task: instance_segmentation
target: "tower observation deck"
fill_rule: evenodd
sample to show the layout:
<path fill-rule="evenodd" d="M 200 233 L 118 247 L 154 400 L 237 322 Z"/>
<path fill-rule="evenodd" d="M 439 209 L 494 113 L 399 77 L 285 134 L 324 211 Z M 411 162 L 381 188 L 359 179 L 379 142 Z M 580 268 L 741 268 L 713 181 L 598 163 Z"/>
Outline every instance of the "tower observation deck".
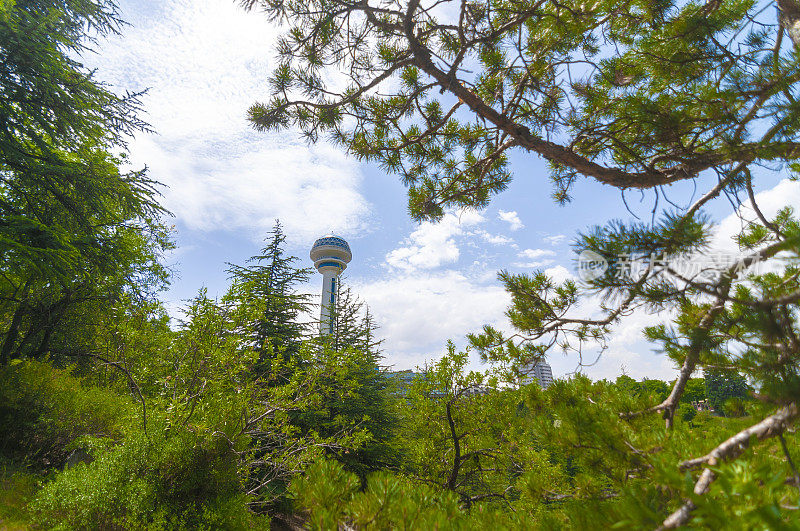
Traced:
<path fill-rule="evenodd" d="M 321 299 L 320 331 L 323 336 L 333 332 L 333 322 L 330 315 L 335 306 L 338 295 L 339 283 L 339 276 L 345 269 L 352 258 L 352 254 L 349 245 L 343 238 L 331 235 L 316 240 L 310 252 L 310 257 L 314 262 L 314 266 L 323 276 L 323 283 Z"/>

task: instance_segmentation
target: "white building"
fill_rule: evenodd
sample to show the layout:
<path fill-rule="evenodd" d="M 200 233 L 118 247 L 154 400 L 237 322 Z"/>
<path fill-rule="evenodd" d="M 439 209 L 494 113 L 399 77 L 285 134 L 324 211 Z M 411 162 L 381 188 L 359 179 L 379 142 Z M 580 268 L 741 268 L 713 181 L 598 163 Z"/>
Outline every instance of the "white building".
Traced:
<path fill-rule="evenodd" d="M 520 385 L 527 385 L 534 382 L 538 383 L 544 390 L 553 383 L 552 368 L 544 361 L 539 361 L 537 362 L 530 362 L 520 367 Z"/>
<path fill-rule="evenodd" d="M 335 306 L 339 288 L 338 283 L 341 272 L 345 270 L 352 258 L 352 254 L 348 244 L 343 238 L 331 235 L 316 240 L 310 252 L 310 257 L 314 262 L 314 266 L 323 276 L 323 283 L 321 299 L 320 328 L 320 334 L 325 335 L 333 333 L 333 322 L 331 318 L 331 312 Z"/>

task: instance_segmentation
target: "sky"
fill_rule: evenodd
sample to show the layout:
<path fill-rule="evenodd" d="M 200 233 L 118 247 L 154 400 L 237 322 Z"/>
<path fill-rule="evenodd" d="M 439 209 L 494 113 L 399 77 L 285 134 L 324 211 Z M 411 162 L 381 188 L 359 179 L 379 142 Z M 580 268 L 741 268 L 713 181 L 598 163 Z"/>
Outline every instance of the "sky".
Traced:
<path fill-rule="evenodd" d="M 354 255 L 344 277 L 355 293 L 370 306 L 384 341 L 385 363 L 399 369 L 415 368 L 442 355 L 450 338 L 463 347 L 466 333 L 478 331 L 485 323 L 508 329 L 504 312 L 510 300 L 497 279 L 497 271 L 528 272 L 542 268 L 557 280 L 575 278 L 575 257 L 570 245 L 578 232 L 613 219 L 631 219 L 618 190 L 588 181 L 578 182 L 570 204 L 558 207 L 552 200 L 547 168 L 542 159 L 524 152 L 511 155 L 514 182 L 483 211 L 450 212 L 438 223 L 415 224 L 408 215 L 406 191 L 397 177 L 358 161 L 324 142 L 307 145 L 294 130 L 258 134 L 246 121 L 247 107 L 269 97 L 267 81 L 275 64 L 274 41 L 281 31 L 261 13 L 243 11 L 234 0 L 119 1 L 122 18 L 128 23 L 119 34 L 98 42 L 82 61 L 117 93 L 148 90 L 142 98 L 145 115 L 155 134 L 138 133 L 130 142 L 130 159 L 135 167 L 148 166 L 152 177 L 164 184 L 162 202 L 171 212 L 177 249 L 166 258 L 176 275 L 164 299 L 173 316 L 202 287 L 212 296 L 222 295 L 227 288 L 226 263 L 241 263 L 259 252 L 274 221 L 280 219 L 287 237 L 287 251 L 301 259 L 300 265 L 311 267 L 308 252 L 315 239 L 333 232 L 347 239 Z M 593 366 L 579 368 L 577 358 L 556 352 L 548 358 L 556 378 L 579 370 L 593 378 L 614 378 L 623 372 L 633 377 L 675 379 L 674 364 L 642 339 L 641 327 L 666 320 L 669 316 L 638 313 L 623 321 L 611 338 L 607 349 Z M 800 205 L 800 187 L 780 172 L 763 172 L 758 179 L 759 202 L 767 214 L 786 204 Z M 723 199 L 710 206 L 720 223 L 717 242 L 728 249 L 739 222 Z M 649 220 L 653 194 L 627 194 L 631 211 Z M 679 186 L 667 191 L 678 205 L 690 202 L 691 187 Z M 315 275 L 305 291 L 321 291 L 321 275 Z M 483 368 L 475 358 L 471 368 Z"/>

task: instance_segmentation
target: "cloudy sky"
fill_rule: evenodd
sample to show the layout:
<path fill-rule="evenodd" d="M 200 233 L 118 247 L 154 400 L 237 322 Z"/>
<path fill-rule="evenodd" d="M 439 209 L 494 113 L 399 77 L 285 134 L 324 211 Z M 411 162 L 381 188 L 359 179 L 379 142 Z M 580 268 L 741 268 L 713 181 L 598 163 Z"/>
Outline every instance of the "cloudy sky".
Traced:
<path fill-rule="evenodd" d="M 232 0 L 182 0 L 144 1 L 124 0 L 119 3 L 123 19 L 129 23 L 118 36 L 100 42 L 84 62 L 98 71 L 98 77 L 119 92 L 149 90 L 143 99 L 146 117 L 157 134 L 140 134 L 130 144 L 132 162 L 150 167 L 151 176 L 165 184 L 163 203 L 173 213 L 178 249 L 169 259 L 177 275 L 164 299 L 173 311 L 202 287 L 219 296 L 226 288 L 226 262 L 240 263 L 258 252 L 268 230 L 279 217 L 289 240 L 289 251 L 309 266 L 308 250 L 315 239 L 332 231 L 347 238 L 355 255 L 346 273 L 347 280 L 376 316 L 384 340 L 388 364 L 407 369 L 439 356 L 449 338 L 464 345 L 464 335 L 487 323 L 503 327 L 508 297 L 495 278 L 499 269 L 521 272 L 544 269 L 560 280 L 574 275 L 574 258 L 569 246 L 578 230 L 616 218 L 628 219 L 619 191 L 587 181 L 576 186 L 573 202 L 564 208 L 553 204 L 545 164 L 537 157 L 517 153 L 512 159 L 516 180 L 482 212 L 450 213 L 439 224 L 414 224 L 407 214 L 405 190 L 396 177 L 359 163 L 324 142 L 309 147 L 294 132 L 255 133 L 244 118 L 249 105 L 268 96 L 266 81 L 274 64 L 273 42 L 280 31 L 257 12 L 245 12 Z M 673 364 L 641 339 L 640 329 L 667 316 L 638 314 L 621 326 L 597 364 L 582 370 L 593 378 L 614 378 L 623 371 L 634 377 L 675 378 Z M 800 189 L 780 174 L 766 173 L 759 180 L 765 211 L 773 211 L 788 200 L 800 206 Z M 721 222 L 719 240 L 724 247 L 739 221 L 724 217 L 731 207 L 720 201 L 711 208 Z M 578 360 L 554 353 L 549 360 L 557 377 L 575 371 Z M 649 218 L 653 197 L 627 196 L 633 211 Z M 680 204 L 688 202 L 691 189 L 674 188 L 670 199 Z M 307 289 L 317 291 L 321 276 Z"/>

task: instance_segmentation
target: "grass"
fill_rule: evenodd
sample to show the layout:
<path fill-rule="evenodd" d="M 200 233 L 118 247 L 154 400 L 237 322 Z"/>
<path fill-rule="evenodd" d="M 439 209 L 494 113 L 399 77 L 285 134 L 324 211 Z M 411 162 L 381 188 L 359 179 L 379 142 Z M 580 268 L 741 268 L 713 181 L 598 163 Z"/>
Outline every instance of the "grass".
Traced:
<path fill-rule="evenodd" d="M 6 460 L 0 458 L 0 530 L 7 531 L 27 530 L 31 528 L 30 519 L 26 506 L 37 490 L 39 480 L 38 476 L 34 475 Z"/>

